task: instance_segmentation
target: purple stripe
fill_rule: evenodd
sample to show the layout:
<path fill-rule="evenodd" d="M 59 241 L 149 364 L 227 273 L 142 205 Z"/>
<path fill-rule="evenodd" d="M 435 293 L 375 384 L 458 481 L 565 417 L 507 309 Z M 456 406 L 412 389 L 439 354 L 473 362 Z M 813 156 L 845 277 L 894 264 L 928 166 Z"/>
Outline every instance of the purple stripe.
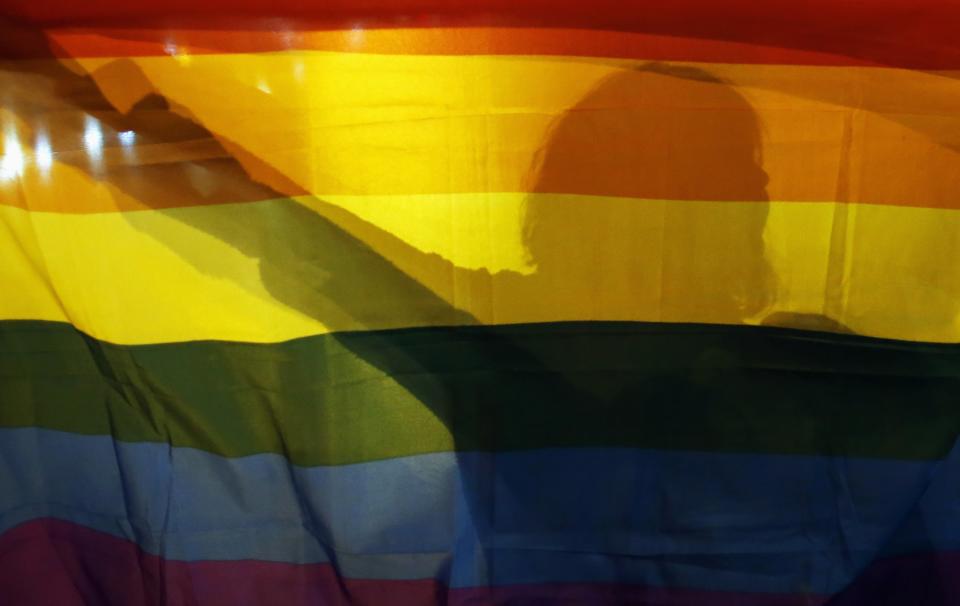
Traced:
<path fill-rule="evenodd" d="M 884 605 L 938 606 L 960 603 L 960 552 L 925 553 L 889 558 L 873 563 L 850 587 L 835 596 L 704 591 L 609 584 L 557 584 L 458 589 L 449 590 L 432 580 L 361 580 L 340 578 L 335 566 L 328 564 L 293 564 L 247 560 L 235 561 L 187 562 L 163 559 L 142 551 L 134 543 L 70 523 L 48 518 L 24 524 L 0 536 L 0 594 L 12 604 L 92 604 L 133 606 L 162 603 L 169 606 L 200 604 L 207 606 L 283 604 L 293 606 L 312 604 L 334 605 L 389 604 L 397 606 L 489 606 L 510 604 L 680 606 L 825 606 Z"/>

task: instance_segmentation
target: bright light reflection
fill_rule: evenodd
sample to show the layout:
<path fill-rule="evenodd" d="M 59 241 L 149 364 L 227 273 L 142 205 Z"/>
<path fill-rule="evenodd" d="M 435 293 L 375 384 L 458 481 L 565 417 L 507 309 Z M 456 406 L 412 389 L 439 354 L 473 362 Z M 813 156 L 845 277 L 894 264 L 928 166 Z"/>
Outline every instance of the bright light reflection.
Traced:
<path fill-rule="evenodd" d="M 348 35 L 348 42 L 353 46 L 359 46 L 363 45 L 364 41 L 364 31 L 363 27 L 359 24 L 352 27 Z"/>
<path fill-rule="evenodd" d="M 18 177 L 22 174 L 24 166 L 24 161 L 23 152 L 15 132 L 11 129 L 5 133 L 4 140 L 4 152 L 2 158 L 0 158 L 0 180 L 12 180 Z"/>
<path fill-rule="evenodd" d="M 262 92 L 268 94 L 272 94 L 272 90 L 266 81 L 262 79 L 258 81 L 256 88 Z"/>
<path fill-rule="evenodd" d="M 49 140 L 46 134 L 42 132 L 37 135 L 34 150 L 34 160 L 36 165 L 41 172 L 45 174 L 49 172 L 52 166 L 53 160 L 52 151 Z"/>
<path fill-rule="evenodd" d="M 188 52 L 183 48 L 178 46 L 173 40 L 167 40 L 164 44 L 164 52 L 175 59 L 179 63 L 185 65 L 190 62 L 191 58 Z"/>
<path fill-rule="evenodd" d="M 298 60 L 294 63 L 293 74 L 295 78 L 298 82 L 302 82 L 304 78 L 305 72 L 305 67 L 303 61 Z"/>
<path fill-rule="evenodd" d="M 86 116 L 83 138 L 84 146 L 90 156 L 100 156 L 102 152 L 103 142 L 103 134 L 99 122 L 91 116 Z"/>
<path fill-rule="evenodd" d="M 100 169 L 102 160 L 103 140 L 103 135 L 100 124 L 96 119 L 91 116 L 86 116 L 83 137 L 83 143 L 92 167 L 96 170 Z"/>
<path fill-rule="evenodd" d="M 120 132 L 117 136 L 119 141 L 122 146 L 127 147 L 131 146 L 135 144 L 136 136 L 135 132 L 131 130 L 132 131 L 124 131 Z"/>
<path fill-rule="evenodd" d="M 127 164 L 131 164 L 135 162 L 137 150 L 135 146 L 136 144 L 136 133 L 132 130 L 117 132 L 117 137 L 121 146 L 122 153 L 124 160 Z"/>

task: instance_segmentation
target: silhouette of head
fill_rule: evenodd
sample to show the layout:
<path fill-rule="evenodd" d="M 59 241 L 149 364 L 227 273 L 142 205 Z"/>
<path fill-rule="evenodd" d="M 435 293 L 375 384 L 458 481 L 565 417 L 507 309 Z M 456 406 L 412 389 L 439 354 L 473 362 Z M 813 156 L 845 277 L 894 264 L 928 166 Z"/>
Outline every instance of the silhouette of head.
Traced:
<path fill-rule="evenodd" d="M 747 101 L 732 87 L 701 69 L 648 64 L 609 75 L 555 122 L 531 172 L 533 194 L 528 201 L 524 229 L 525 245 L 538 272 L 548 279 L 563 272 L 565 284 L 593 284 L 598 296 L 658 296 L 663 320 L 744 319 L 766 308 L 771 280 L 763 255 L 763 230 L 767 214 L 766 174 L 761 167 L 760 131 L 756 115 Z M 631 289 L 621 283 L 630 281 L 644 284 Z M 576 258 L 568 252 L 572 246 L 580 253 Z"/>

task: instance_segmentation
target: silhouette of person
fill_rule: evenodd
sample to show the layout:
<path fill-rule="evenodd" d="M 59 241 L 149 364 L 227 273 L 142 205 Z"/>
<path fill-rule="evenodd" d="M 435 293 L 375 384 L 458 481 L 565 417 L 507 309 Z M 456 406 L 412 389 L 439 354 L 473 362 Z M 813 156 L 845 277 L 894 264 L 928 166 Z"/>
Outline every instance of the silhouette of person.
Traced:
<path fill-rule="evenodd" d="M 512 304 L 549 308 L 543 315 L 557 317 L 576 309 L 585 318 L 686 322 L 742 323 L 762 313 L 771 302 L 774 283 L 764 255 L 763 233 L 767 212 L 766 175 L 762 168 L 759 125 L 750 104 L 730 86 L 701 69 L 645 63 L 607 76 L 555 121 L 530 171 L 530 191 L 523 228 L 525 246 L 536 272 L 501 276 L 502 292 L 510 293 Z M 571 457 L 562 471 L 539 469 L 542 475 L 562 473 L 568 485 L 619 491 L 620 499 L 595 499 L 588 513 L 576 505 L 581 496 L 544 495 L 526 467 L 498 466 L 486 484 L 471 487 L 478 497 L 473 515 L 490 550 L 518 548 L 631 554 L 637 535 L 651 541 L 660 531 L 683 533 L 708 532 L 710 503 L 695 503 L 697 497 L 672 494 L 669 486 L 644 484 L 641 458 L 621 460 L 600 470 Z M 554 431 L 556 444 L 577 444 L 572 435 L 610 434 L 597 426 L 621 426 L 624 445 L 645 426 L 678 427 L 677 418 L 702 418 L 701 444 L 724 442 L 731 427 L 725 422 L 712 423 L 721 415 L 740 421 L 750 415 L 729 404 L 748 400 L 749 382 L 730 378 L 737 360 L 717 361 L 730 350 L 707 348 L 687 360 L 645 361 L 646 368 L 633 373 L 607 372 L 601 385 L 585 369 L 570 369 L 550 378 L 580 402 L 566 411 L 549 403 L 562 401 L 541 385 L 531 387 L 524 405 L 539 419 L 562 415 L 547 431 Z M 651 489 L 672 506 L 657 522 L 643 519 L 636 506 Z M 687 442 L 684 436 L 666 435 L 654 445 L 673 449 Z M 483 503 L 512 502 L 509 516 L 483 509 Z M 624 356 L 650 355 L 625 351 Z"/>
<path fill-rule="evenodd" d="M 520 543 L 534 549 L 630 553 L 630 537 L 646 531 L 703 533 L 708 503 L 695 503 L 664 484 L 638 486 L 640 458 L 612 470 L 577 464 L 577 451 L 564 471 L 571 485 L 615 486 L 621 498 L 604 499 L 604 509 L 575 517 L 576 506 L 539 493 L 526 468 L 514 468 L 472 456 L 473 451 L 506 450 L 533 443 L 540 447 L 635 445 L 645 427 L 679 427 L 673 419 L 699 415 L 716 403 L 716 418 L 706 417 L 697 430 L 719 444 L 731 439 L 729 421 L 749 423 L 748 413 L 729 406 L 751 388 L 746 377 L 736 380 L 737 360 L 716 360 L 729 353 L 707 347 L 688 360 L 666 351 L 657 361 L 627 359 L 630 371 L 608 372 L 603 383 L 591 379 L 597 368 L 561 366 L 543 341 L 534 347 L 509 328 L 472 341 L 464 328 L 488 322 L 461 309 L 403 270 L 423 265 L 431 275 L 450 274 L 476 292 L 493 289 L 513 304 L 562 321 L 570 309 L 584 312 L 577 318 L 738 323 L 758 316 L 768 306 L 774 282 L 764 257 L 763 232 L 767 209 L 758 124 L 750 105 L 730 86 L 699 69 L 651 64 L 619 71 L 604 80 L 555 121 L 532 168 L 523 235 L 534 273 L 470 271 L 423 252 L 319 199 L 310 208 L 291 199 L 276 202 L 270 215 L 206 212 L 169 214 L 258 261 L 261 281 L 274 299 L 335 329 L 360 327 L 451 326 L 434 332 L 430 347 L 418 347 L 391 331 L 332 335 L 361 361 L 384 372 L 442 421 L 454 438 L 469 503 L 477 560 L 450 566 L 478 566 L 480 575 L 495 581 L 499 553 Z M 42 77 L 53 83 L 52 97 L 93 113 L 112 131 L 136 130 L 141 145 L 173 144 L 168 161 L 151 164 L 108 163 L 99 167 L 79 156 L 72 163 L 161 213 L 175 197 L 180 204 L 264 200 L 306 194 L 281 174 L 172 110 L 162 96 L 146 94 L 122 114 L 90 79 L 48 64 Z M 232 279 L 232 273 L 128 213 L 130 223 L 208 274 Z M 659 491 L 669 510 L 658 528 L 639 528 L 631 510 L 644 490 Z M 320 371 L 268 360 L 280 390 Z M 285 449 L 307 448 L 311 429 L 283 427 Z M 645 436 L 643 446 L 674 448 L 688 443 L 686 435 Z M 82 121 L 74 114 L 48 129 L 65 137 L 79 137 Z M 476 365 L 458 367 L 434 352 L 455 350 Z M 332 542 L 332 531 L 304 513 L 311 532 Z M 181 142 L 207 150 L 186 162 L 178 156 Z M 138 77 L 134 66 L 112 66 L 128 85 Z M 496 503 L 513 502 L 510 516 L 503 517 Z"/>

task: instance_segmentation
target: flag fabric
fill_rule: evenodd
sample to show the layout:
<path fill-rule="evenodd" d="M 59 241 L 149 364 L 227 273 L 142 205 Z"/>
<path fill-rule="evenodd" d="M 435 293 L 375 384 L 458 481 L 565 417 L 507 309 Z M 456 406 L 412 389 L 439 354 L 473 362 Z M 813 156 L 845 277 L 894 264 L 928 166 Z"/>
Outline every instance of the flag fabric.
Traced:
<path fill-rule="evenodd" d="M 330 0 L 324 3 L 265 0 L 5 1 L 0 27 L 0 604 L 233 605 L 358 605 L 629 604 L 658 606 L 960 604 L 960 7 L 947 0 L 826 1 Z"/>

